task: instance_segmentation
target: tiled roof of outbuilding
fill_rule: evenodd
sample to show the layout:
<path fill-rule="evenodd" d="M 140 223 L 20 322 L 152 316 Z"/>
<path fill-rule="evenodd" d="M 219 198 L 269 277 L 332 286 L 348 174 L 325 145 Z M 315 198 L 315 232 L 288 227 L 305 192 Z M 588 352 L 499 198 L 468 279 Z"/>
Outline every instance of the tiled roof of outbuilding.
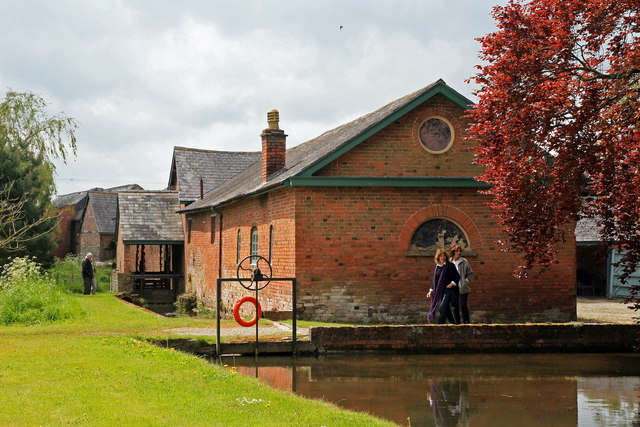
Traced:
<path fill-rule="evenodd" d="M 200 179 L 203 178 L 203 192 L 206 193 L 218 187 L 243 170 L 260 159 L 260 152 L 234 152 L 216 151 L 178 147 L 174 147 L 172 167 L 169 183 L 171 187 L 173 175 L 177 174 L 178 189 L 180 200 L 184 202 L 190 202 L 200 198 Z"/>
<path fill-rule="evenodd" d="M 177 212 L 179 208 L 178 191 L 133 191 L 118 193 L 118 216 L 120 236 L 125 243 L 132 243 L 136 242 L 149 244 L 174 243 L 182 243 L 184 239 L 181 217 Z"/>
<path fill-rule="evenodd" d="M 78 203 L 88 195 L 88 191 L 79 191 L 81 192 L 76 192 L 58 196 L 52 201 L 55 207 L 60 208 L 66 206 L 74 205 Z"/>
<path fill-rule="evenodd" d="M 398 113 L 408 108 L 415 108 L 414 103 L 423 101 L 424 97 L 429 97 L 441 92 L 454 93 L 441 79 L 430 85 L 396 100 L 384 106 L 373 112 L 324 133 L 316 138 L 301 144 L 286 151 L 286 163 L 284 169 L 271 176 L 266 182 L 262 182 L 262 174 L 261 153 L 259 160 L 216 189 L 205 195 L 202 200 L 197 200 L 181 211 L 185 212 L 195 211 L 222 204 L 247 195 L 260 192 L 283 184 L 288 178 L 293 177 L 314 166 L 332 154 L 350 145 L 353 141 L 391 119 Z M 455 92 L 459 104 L 471 105 L 470 101 Z"/>
<path fill-rule="evenodd" d="M 123 191 L 140 190 L 144 190 L 141 186 L 137 184 L 129 184 L 105 189 L 97 187 L 92 189 L 88 190 L 61 195 L 57 197 L 52 201 L 55 207 L 59 208 L 65 206 L 73 205 L 78 203 L 87 196 L 90 191 L 99 191 L 116 192 Z"/>
<path fill-rule="evenodd" d="M 94 211 L 97 228 L 100 233 L 114 234 L 116 227 L 117 203 L 117 193 L 115 192 L 99 191 L 97 192 L 89 191 L 89 199 Z"/>

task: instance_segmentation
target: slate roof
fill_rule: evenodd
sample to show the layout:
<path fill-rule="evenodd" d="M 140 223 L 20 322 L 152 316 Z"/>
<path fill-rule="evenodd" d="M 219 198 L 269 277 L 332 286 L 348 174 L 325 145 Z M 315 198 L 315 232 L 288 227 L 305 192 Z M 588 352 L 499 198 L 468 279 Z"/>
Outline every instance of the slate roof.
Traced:
<path fill-rule="evenodd" d="M 158 244 L 183 243 L 184 239 L 181 217 L 177 212 L 179 207 L 178 191 L 133 191 L 118 193 L 118 211 L 119 233 L 124 243 L 129 244 L 139 243 L 144 244 Z"/>
<path fill-rule="evenodd" d="M 306 170 L 311 169 L 333 153 L 349 148 L 355 143 L 359 143 L 359 139 L 381 126 L 388 124 L 387 121 L 396 119 L 395 114 L 406 113 L 405 109 L 412 109 L 429 98 L 445 90 L 449 93 L 455 93 L 459 104 L 472 105 L 471 101 L 449 88 L 443 80 L 439 80 L 424 88 L 400 98 L 388 104 L 373 112 L 324 133 L 316 138 L 301 144 L 286 151 L 286 161 L 285 168 L 270 177 L 266 182 L 262 182 L 262 170 L 261 159 L 247 168 L 219 187 L 209 193 L 201 200 L 197 200 L 180 212 L 187 212 L 200 210 L 219 205 L 247 195 L 264 191 L 268 189 L 282 185 L 287 179 L 302 173 Z"/>
<path fill-rule="evenodd" d="M 77 204 L 85 198 L 86 198 L 89 192 L 94 191 L 107 191 L 114 192 L 136 190 L 144 190 L 141 186 L 137 184 L 128 184 L 124 185 L 105 189 L 98 187 L 87 190 L 67 194 L 58 196 L 52 201 L 55 207 L 59 208 L 65 206 Z"/>
<path fill-rule="evenodd" d="M 79 191 L 81 192 L 76 192 L 63 195 L 56 197 L 52 202 L 56 208 L 60 208 L 64 206 L 68 206 L 77 204 L 85 198 L 87 197 L 88 191 Z"/>
<path fill-rule="evenodd" d="M 98 232 L 106 234 L 115 234 L 116 228 L 117 202 L 117 193 L 115 192 L 99 191 L 97 192 L 89 191 L 89 199 L 94 211 Z"/>
<path fill-rule="evenodd" d="M 172 163 L 172 168 L 169 179 L 169 189 L 173 182 L 174 175 L 177 175 L 178 191 L 181 202 L 191 202 L 200 198 L 200 179 L 203 178 L 203 189 L 205 194 L 213 189 L 218 187 L 243 170 L 261 158 L 260 152 L 234 152 L 216 151 L 178 147 L 174 147 Z"/>

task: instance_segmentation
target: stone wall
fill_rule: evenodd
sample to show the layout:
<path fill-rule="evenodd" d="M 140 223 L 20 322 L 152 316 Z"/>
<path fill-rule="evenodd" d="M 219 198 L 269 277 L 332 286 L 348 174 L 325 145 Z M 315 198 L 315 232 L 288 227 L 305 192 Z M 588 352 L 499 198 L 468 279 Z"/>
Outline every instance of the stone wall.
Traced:
<path fill-rule="evenodd" d="M 450 326 L 436 325 L 336 327 L 314 327 L 310 329 L 310 340 L 318 346 L 318 352 L 325 353 L 350 351 L 401 352 L 424 352 L 428 353 L 449 352 L 544 352 L 548 351 L 567 352 L 629 352 L 639 345 L 639 325 L 587 324 L 483 324 Z"/>

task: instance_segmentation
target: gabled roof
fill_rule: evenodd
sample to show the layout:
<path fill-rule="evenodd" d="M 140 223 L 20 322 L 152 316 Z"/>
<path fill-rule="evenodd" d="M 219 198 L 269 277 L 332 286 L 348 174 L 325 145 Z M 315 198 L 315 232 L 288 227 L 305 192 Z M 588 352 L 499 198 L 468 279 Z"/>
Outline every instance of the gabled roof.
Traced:
<path fill-rule="evenodd" d="M 79 191 L 81 192 L 76 192 L 63 195 L 56 197 L 52 202 L 56 208 L 60 208 L 64 206 L 76 205 L 86 197 L 89 191 Z"/>
<path fill-rule="evenodd" d="M 74 205 L 77 204 L 87 197 L 89 192 L 106 191 L 110 192 L 114 192 L 136 190 L 144 190 L 141 186 L 137 184 L 129 184 L 105 189 L 99 187 L 93 188 L 89 190 L 80 191 L 58 196 L 52 201 L 55 207 L 60 208 L 64 206 Z"/>
<path fill-rule="evenodd" d="M 97 192 L 89 191 L 89 199 L 93 209 L 98 230 L 99 233 L 111 234 L 115 234 L 116 226 L 117 204 L 117 193 L 115 192 L 99 191 Z"/>
<path fill-rule="evenodd" d="M 182 212 L 196 211 L 223 204 L 244 196 L 265 191 L 272 188 L 290 183 L 293 177 L 303 178 L 310 177 L 317 171 L 423 103 L 436 95 L 442 95 L 461 108 L 466 109 L 471 108 L 472 102 L 451 88 L 443 80 L 439 80 L 428 86 L 394 101 L 369 114 L 363 116 L 353 121 L 326 132 L 314 139 L 287 150 L 285 167 L 282 171 L 271 176 L 267 182 L 262 182 L 261 167 L 261 159 L 234 177 L 230 180 L 187 207 Z"/>
<path fill-rule="evenodd" d="M 240 172 L 244 170 L 260 158 L 260 152 L 234 152 L 216 151 L 178 147 L 174 147 L 172 165 L 169 180 L 169 189 L 175 177 L 177 180 L 180 202 L 191 202 L 200 198 L 200 179 L 203 179 L 203 190 L 205 194 L 213 189 L 218 187 Z"/>
<path fill-rule="evenodd" d="M 184 242 L 184 238 L 181 218 L 177 211 L 180 206 L 177 191 L 133 191 L 118 193 L 118 233 L 125 244 L 180 244 Z"/>

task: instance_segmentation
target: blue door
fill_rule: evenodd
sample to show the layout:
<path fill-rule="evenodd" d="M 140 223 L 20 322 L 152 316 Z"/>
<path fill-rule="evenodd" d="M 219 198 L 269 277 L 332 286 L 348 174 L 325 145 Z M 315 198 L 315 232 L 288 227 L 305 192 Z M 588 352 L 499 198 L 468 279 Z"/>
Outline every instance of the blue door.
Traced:
<path fill-rule="evenodd" d="M 616 250 L 613 250 L 609 258 L 608 291 L 608 298 L 624 298 L 630 295 L 630 287 L 636 285 L 640 285 L 640 265 L 631 276 L 627 278 L 627 282 L 624 284 L 620 283 L 620 277 L 623 272 L 622 266 L 614 267 L 614 264 L 618 262 L 622 257 L 624 253 Z"/>

